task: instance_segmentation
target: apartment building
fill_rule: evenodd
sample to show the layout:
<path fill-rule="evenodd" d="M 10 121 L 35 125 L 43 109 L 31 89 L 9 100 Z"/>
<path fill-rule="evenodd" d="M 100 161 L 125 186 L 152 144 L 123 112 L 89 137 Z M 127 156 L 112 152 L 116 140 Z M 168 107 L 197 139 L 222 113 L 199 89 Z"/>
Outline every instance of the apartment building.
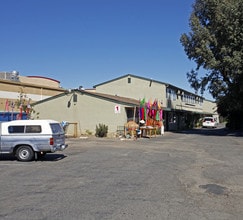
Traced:
<path fill-rule="evenodd" d="M 164 125 L 166 130 L 175 130 L 193 127 L 197 125 L 200 119 L 205 116 L 212 116 L 218 119 L 216 103 L 212 101 L 204 99 L 203 97 L 170 84 L 152 79 L 147 78 L 138 76 L 132 74 L 129 74 L 110 80 L 94 86 L 96 92 L 127 97 L 140 100 L 144 99 L 148 101 L 151 100 L 156 100 L 160 102 L 164 112 Z"/>

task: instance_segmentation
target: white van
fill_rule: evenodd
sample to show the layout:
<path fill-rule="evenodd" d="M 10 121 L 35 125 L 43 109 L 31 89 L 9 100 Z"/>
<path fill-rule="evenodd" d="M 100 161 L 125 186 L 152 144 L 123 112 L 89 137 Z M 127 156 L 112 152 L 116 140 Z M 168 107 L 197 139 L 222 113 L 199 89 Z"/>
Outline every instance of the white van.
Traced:
<path fill-rule="evenodd" d="M 64 131 L 62 127 L 59 122 L 52 120 L 14 120 L 16 121 L 4 122 L 0 122 L 0 154 L 12 154 L 17 157 L 18 161 L 30 161 L 39 156 L 43 156 L 47 153 L 51 153 L 55 152 L 59 150 L 64 150 L 68 146 L 65 142 L 65 136 Z"/>

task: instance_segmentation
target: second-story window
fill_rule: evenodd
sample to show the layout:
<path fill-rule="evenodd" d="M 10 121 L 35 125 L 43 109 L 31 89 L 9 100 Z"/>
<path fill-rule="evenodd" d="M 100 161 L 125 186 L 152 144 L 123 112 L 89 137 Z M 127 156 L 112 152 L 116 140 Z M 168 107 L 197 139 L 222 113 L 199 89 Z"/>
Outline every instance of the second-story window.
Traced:
<path fill-rule="evenodd" d="M 185 94 L 182 96 L 182 101 L 189 104 L 197 104 L 201 105 L 202 103 L 202 98 L 197 97 L 193 95 Z"/>
<path fill-rule="evenodd" d="M 166 91 L 166 98 L 171 100 L 175 101 L 177 96 L 176 95 L 176 91 L 170 88 L 167 88 Z"/>

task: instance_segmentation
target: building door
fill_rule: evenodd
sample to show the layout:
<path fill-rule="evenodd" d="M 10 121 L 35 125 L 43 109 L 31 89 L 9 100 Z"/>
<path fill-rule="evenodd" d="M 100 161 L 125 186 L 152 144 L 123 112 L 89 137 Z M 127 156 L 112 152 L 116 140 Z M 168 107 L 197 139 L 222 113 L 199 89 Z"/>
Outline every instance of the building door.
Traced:
<path fill-rule="evenodd" d="M 127 121 L 134 121 L 138 123 L 139 119 L 139 115 L 138 108 L 134 107 L 127 107 L 125 108 L 127 117 Z"/>

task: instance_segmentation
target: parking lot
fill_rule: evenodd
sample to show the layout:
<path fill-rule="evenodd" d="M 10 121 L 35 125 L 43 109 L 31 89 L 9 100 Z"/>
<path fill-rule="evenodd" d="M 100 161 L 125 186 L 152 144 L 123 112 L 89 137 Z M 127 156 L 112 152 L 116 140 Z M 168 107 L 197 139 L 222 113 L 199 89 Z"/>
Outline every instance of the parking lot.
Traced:
<path fill-rule="evenodd" d="M 243 137 L 236 134 L 229 134 L 223 129 L 199 129 L 178 133 L 166 132 L 164 136 L 159 136 L 134 140 L 101 138 L 67 138 L 69 146 L 65 151 L 47 155 L 44 159 L 30 162 L 18 162 L 15 158 L 8 156 L 1 156 L 0 163 L 1 180 L 0 185 L 0 219 L 23 220 L 29 219 L 33 220 L 38 219 L 83 219 L 97 220 L 106 219 L 128 219 L 153 219 L 157 220 L 170 219 L 211 219 L 215 220 L 220 219 L 243 219 Z"/>

